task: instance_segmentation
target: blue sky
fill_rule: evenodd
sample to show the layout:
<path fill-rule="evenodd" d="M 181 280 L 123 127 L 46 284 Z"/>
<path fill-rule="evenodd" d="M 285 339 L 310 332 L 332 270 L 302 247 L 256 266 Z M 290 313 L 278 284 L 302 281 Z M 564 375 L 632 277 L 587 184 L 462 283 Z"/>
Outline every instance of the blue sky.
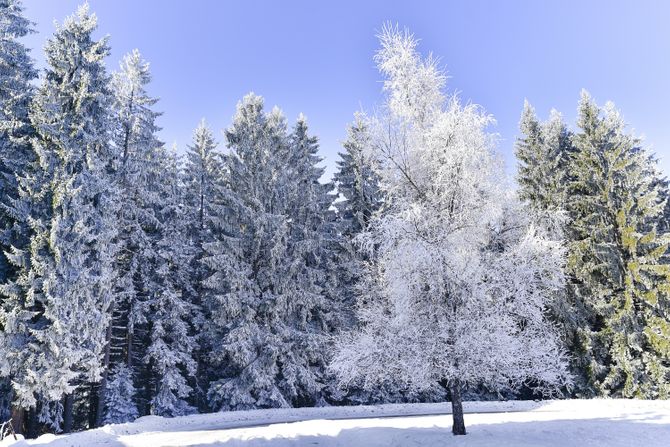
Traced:
<path fill-rule="evenodd" d="M 552 107 L 562 112 L 569 123 L 573 123 L 580 90 L 586 87 L 600 104 L 613 99 L 632 128 L 656 151 L 667 174 L 670 168 L 670 2 L 661 0 L 520 1 L 326 1 L 88 0 L 99 19 L 99 35 L 110 34 L 112 54 L 107 67 L 115 70 L 122 55 L 137 47 L 151 64 L 154 79 L 149 92 L 161 99 L 158 106 L 164 113 L 160 120 L 162 140 L 184 149 L 201 117 L 206 117 L 222 145 L 222 130 L 230 124 L 238 100 L 250 90 L 265 97 L 268 108 L 277 104 L 292 122 L 302 111 L 321 142 L 321 151 L 330 175 L 347 125 L 356 110 L 370 110 L 381 101 L 381 82 L 372 60 L 377 44 L 375 33 L 386 20 L 408 27 L 421 41 L 420 50 L 438 55 L 449 73 L 449 89 L 459 91 L 463 99 L 481 104 L 498 120 L 494 130 L 500 134 L 499 151 L 505 154 L 509 172 L 514 172 L 513 146 L 524 98 L 529 99 L 543 119 Z M 54 29 L 53 22 L 73 13 L 80 0 L 24 0 L 27 16 L 36 23 L 38 33 L 26 39 L 39 66 L 43 66 L 42 45 Z"/>

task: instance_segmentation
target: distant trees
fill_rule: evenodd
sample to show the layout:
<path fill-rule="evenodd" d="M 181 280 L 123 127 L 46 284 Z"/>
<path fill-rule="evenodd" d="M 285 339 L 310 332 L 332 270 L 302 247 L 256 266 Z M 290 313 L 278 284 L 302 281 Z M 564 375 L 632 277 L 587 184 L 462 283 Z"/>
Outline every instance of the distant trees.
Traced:
<path fill-rule="evenodd" d="M 183 159 L 159 140 L 157 99 L 150 94 L 150 67 L 136 49 L 123 58 L 119 71 L 110 77 L 103 62 L 110 50 L 106 38 L 95 40 L 96 18 L 85 5 L 60 25 L 45 47 L 47 66 L 39 82 L 28 51 L 19 40 L 32 31 L 18 0 L 0 0 L 0 243 L 4 255 L 0 260 L 0 419 L 12 418 L 15 430 L 34 436 L 45 431 L 67 431 L 129 421 L 146 414 L 173 416 L 204 411 L 452 398 L 455 434 L 465 433 L 460 402 L 463 393 L 548 393 L 558 389 L 578 396 L 669 397 L 670 370 L 668 181 L 660 175 L 655 159 L 627 129 L 611 103 L 601 108 L 583 93 L 576 130 L 570 131 L 556 111 L 543 123 L 526 102 L 516 152 L 519 163 L 516 194 L 507 184 L 488 127 L 493 121 L 481 108 L 444 93 L 445 78 L 434 60 L 419 55 L 416 38 L 391 26 L 384 29 L 375 61 L 385 79 L 386 100 L 376 115 L 357 114 L 349 126 L 332 183 L 324 181 L 318 142 L 301 114 L 291 127 L 279 108 L 266 110 L 263 98 L 252 93 L 242 99 L 220 147 L 204 120 L 199 124 Z"/>

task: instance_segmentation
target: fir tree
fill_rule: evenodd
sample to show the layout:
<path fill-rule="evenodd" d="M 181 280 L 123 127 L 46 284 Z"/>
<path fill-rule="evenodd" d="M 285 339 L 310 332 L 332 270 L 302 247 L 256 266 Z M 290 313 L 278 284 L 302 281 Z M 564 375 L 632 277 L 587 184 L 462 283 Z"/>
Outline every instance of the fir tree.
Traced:
<path fill-rule="evenodd" d="M 343 322 L 343 326 L 351 326 L 353 322 L 353 313 L 355 289 L 367 258 L 365 252 L 359 249 L 356 238 L 368 229 L 368 225 L 373 215 L 381 209 L 383 203 L 379 183 L 379 177 L 375 167 L 375 162 L 372 158 L 371 135 L 367 118 L 363 115 L 356 113 L 354 122 L 348 127 L 348 136 L 343 145 L 345 152 L 339 154 L 338 169 L 333 178 L 340 198 L 334 205 L 337 210 L 337 226 L 340 237 L 338 251 L 339 281 L 339 291 L 342 295 L 345 306 L 343 313 L 347 322 Z"/>
<path fill-rule="evenodd" d="M 23 8 L 19 0 L 2 0 L 0 4 L 0 160 L 0 195 L 2 199 L 0 210 L 0 223 L 2 230 L 0 236 L 3 252 L 25 248 L 27 233 L 26 212 L 19 198 L 19 178 L 28 175 L 28 169 L 35 158 L 30 146 L 30 139 L 34 134 L 28 115 L 28 108 L 34 89 L 30 82 L 37 77 L 29 51 L 19 40 L 32 32 L 31 24 L 23 15 Z M 13 276 L 14 267 L 6 262 L 4 257 L 0 255 L 0 282 L 4 283 Z"/>
<path fill-rule="evenodd" d="M 193 276 L 192 270 L 193 246 L 189 240 L 186 222 L 183 218 L 185 214 L 177 158 L 174 152 L 163 155 L 162 174 L 155 186 L 161 190 L 162 203 L 158 204 L 157 219 L 161 223 L 155 238 L 156 253 L 150 261 L 154 272 L 145 305 L 149 325 L 148 344 L 144 361 L 148 365 L 152 384 L 151 413 L 164 416 L 178 416 L 194 412 L 194 408 L 188 403 L 192 390 L 190 383 L 196 374 L 197 363 L 193 356 L 197 346 L 197 339 L 194 333 L 194 325 L 200 320 L 199 307 L 189 300 L 194 294 L 191 283 Z"/>
<path fill-rule="evenodd" d="M 515 153 L 519 163 L 516 179 L 519 186 L 518 193 L 519 198 L 525 205 L 535 225 L 550 231 L 553 237 L 565 241 L 569 236 L 566 203 L 570 178 L 569 163 L 573 149 L 570 134 L 558 112 L 552 110 L 548 121 L 540 122 L 532 106 L 526 100 L 520 123 L 521 137 L 516 140 Z M 560 327 L 567 348 L 571 355 L 571 370 L 575 378 L 574 389 L 577 394 L 589 394 L 590 390 L 584 372 L 584 351 L 579 339 L 579 330 L 587 325 L 589 313 L 578 290 L 573 286 L 576 282 L 573 277 L 568 275 L 565 288 L 553 294 L 550 304 L 551 319 Z"/>
<path fill-rule="evenodd" d="M 146 321 L 146 311 L 142 303 L 146 298 L 146 289 L 152 269 L 148 261 L 153 258 L 156 229 L 159 223 L 155 204 L 161 201 L 160 191 L 154 186 L 165 175 L 162 171 L 162 143 L 155 134 L 160 130 L 155 121 L 161 114 L 153 110 L 157 100 L 148 94 L 147 89 L 151 79 L 148 63 L 143 60 L 137 49 L 123 58 L 120 69 L 113 77 L 115 119 L 114 123 L 113 140 L 120 154 L 115 166 L 115 173 L 124 205 L 119 208 L 118 220 L 120 229 L 117 240 L 119 250 L 115 265 L 118 276 L 115 289 L 115 298 L 109 358 L 110 368 L 117 371 L 123 364 L 127 366 L 130 377 L 138 381 L 137 368 L 143 363 L 146 335 L 143 331 Z M 121 397 L 113 395 L 106 397 L 106 418 L 127 419 L 138 413 L 138 396 L 124 406 L 130 412 L 124 417 L 112 404 Z M 117 387 L 111 393 L 121 390 Z"/>
<path fill-rule="evenodd" d="M 19 185 L 20 179 L 28 176 L 35 157 L 30 145 L 30 140 L 35 134 L 29 119 L 29 105 L 34 91 L 31 82 L 37 75 L 27 48 L 18 40 L 32 32 L 31 24 L 23 15 L 23 8 L 20 0 L 1 0 L 0 5 L 0 250 L 0 284 L 5 284 L 15 280 L 17 274 L 25 263 L 29 232 L 27 218 L 29 203 L 23 199 Z M 9 294 L 7 303 L 0 295 L 0 370 L 0 393 L 3 397 L 0 401 L 0 413 L 7 416 L 12 398 L 10 379 L 11 375 L 10 360 L 4 350 L 2 333 L 8 317 L 12 319 L 16 311 L 20 312 L 20 298 L 14 295 L 15 291 L 4 287 L 1 294 Z M 23 428 L 22 408 L 17 405 L 13 419 L 15 431 L 21 432 Z"/>
<path fill-rule="evenodd" d="M 587 369 L 593 388 L 603 395 L 655 398 L 668 396 L 668 341 L 670 337 L 668 318 L 668 282 L 670 270 L 661 260 L 667 249 L 669 234 L 657 232 L 657 223 L 665 205 L 659 194 L 659 182 L 653 177 L 656 171 L 653 160 L 637 139 L 626 132 L 623 120 L 610 102 L 601 110 L 587 93 L 583 92 L 579 107 L 578 125 L 580 129 L 574 139 L 576 150 L 571 163 L 574 180 L 570 186 L 571 241 L 569 247 L 568 269 L 579 282 L 579 291 L 586 301 L 591 312 L 590 325 L 584 329 L 582 337 L 585 351 L 591 359 Z"/>
<path fill-rule="evenodd" d="M 113 153 L 109 141 L 110 131 L 108 78 L 102 61 L 109 51 L 105 39 L 95 42 L 90 36 L 96 26 L 96 19 L 84 5 L 61 25 L 45 47 L 48 65 L 45 78 L 31 105 L 30 118 L 37 135 L 31 139 L 38 161 L 35 172 L 21 184 L 24 196 L 31 201 L 29 263 L 19 263 L 22 268 L 16 281 L 5 287 L 11 291 L 14 312 L 7 316 L 7 336 L 10 340 L 14 391 L 17 406 L 31 408 L 42 402 L 40 414 L 43 421 L 59 427 L 62 412 L 59 400 L 64 397 L 64 430 L 72 427 L 72 393 L 81 383 L 99 381 L 103 372 L 102 361 L 112 295 L 115 224 L 113 219 L 117 202 L 115 183 L 110 175 Z"/>
<path fill-rule="evenodd" d="M 203 261 L 207 254 L 205 247 L 214 241 L 214 234 L 215 230 L 213 222 L 218 219 L 218 214 L 221 210 L 218 204 L 221 198 L 223 177 L 222 172 L 222 158 L 220 153 L 216 151 L 217 144 L 211 131 L 203 119 L 194 132 L 192 144 L 188 146 L 183 176 L 184 190 L 185 221 L 187 226 L 186 234 L 191 241 L 193 249 L 191 270 L 193 275 L 191 281 L 194 294 L 191 301 L 198 306 L 207 301 L 208 290 L 204 285 L 205 280 L 213 273 Z M 196 379 L 195 399 L 198 409 L 206 409 L 206 391 L 208 380 L 207 364 L 203 353 L 208 351 L 210 344 L 204 335 L 199 342 L 201 350 L 193 354 L 198 364 L 198 371 Z M 196 327 L 201 327 L 204 322 L 194 321 Z"/>
<path fill-rule="evenodd" d="M 127 365 L 122 363 L 115 366 L 110 372 L 110 378 L 108 384 L 106 396 L 106 406 L 107 410 L 102 421 L 107 424 L 115 424 L 127 422 L 131 422 L 139 416 L 135 401 L 136 389 L 135 389 L 132 372 Z"/>
<path fill-rule="evenodd" d="M 208 306 L 211 314 L 210 339 L 220 341 L 213 347 L 211 361 L 223 371 L 209 389 L 210 404 L 216 409 L 234 409 L 284 407 L 314 403 L 322 390 L 321 371 L 311 366 L 322 361 L 321 344 L 325 316 L 323 312 L 325 278 L 319 270 L 325 258 L 319 259 L 313 238 L 324 220 L 316 211 L 325 207 L 324 190 L 313 183 L 321 173 L 315 166 L 315 141 L 307 136 L 305 124 L 298 124 L 291 138 L 287 135 L 285 119 L 276 108 L 270 114 L 263 112 L 263 99 L 250 93 L 239 103 L 233 126 L 225 132 L 230 150 L 225 159 L 226 189 L 221 205 L 224 209 L 216 223 L 218 236 L 216 241 L 208 245 L 206 264 L 213 272 L 205 283 L 211 290 Z M 291 207 L 303 198 L 308 201 L 298 208 Z"/>
<path fill-rule="evenodd" d="M 339 154 L 338 169 L 334 177 L 341 200 L 336 203 L 340 230 L 347 239 L 351 239 L 366 229 L 373 214 L 381 208 L 382 200 L 379 185 L 379 178 L 374 166 L 374 161 L 372 157 L 370 129 L 365 116 L 361 114 L 356 114 L 354 122 L 348 127 L 348 136 L 343 145 L 345 152 Z"/>

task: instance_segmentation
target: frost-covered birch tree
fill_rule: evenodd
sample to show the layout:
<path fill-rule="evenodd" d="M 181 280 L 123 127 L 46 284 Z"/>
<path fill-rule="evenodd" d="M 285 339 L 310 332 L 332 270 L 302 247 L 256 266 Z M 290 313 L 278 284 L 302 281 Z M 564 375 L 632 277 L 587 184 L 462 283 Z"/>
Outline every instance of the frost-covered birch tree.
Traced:
<path fill-rule="evenodd" d="M 445 78 L 433 58 L 422 58 L 416 49 L 417 41 L 410 33 L 387 25 L 380 35 L 381 47 L 374 58 L 385 79 L 384 87 L 387 97 L 384 112 L 377 120 L 372 143 L 380 161 L 381 187 L 388 199 L 387 210 L 371 220 L 369 232 L 363 237 L 372 254 L 357 308 L 362 327 L 341 338 L 332 366 L 344 384 L 361 383 L 369 390 L 391 380 L 421 390 L 439 383 L 450 389 L 454 418 L 453 434 L 465 434 L 460 396 L 464 388 L 483 384 L 493 390 L 527 385 L 546 392 L 569 382 L 565 358 L 555 328 L 545 319 L 546 295 L 562 285 L 562 248 L 544 232 L 530 224 L 501 187 L 503 171 L 500 161 L 493 153 L 495 137 L 486 130 L 493 120 L 474 104 L 463 105 L 456 97 L 443 94 Z"/>

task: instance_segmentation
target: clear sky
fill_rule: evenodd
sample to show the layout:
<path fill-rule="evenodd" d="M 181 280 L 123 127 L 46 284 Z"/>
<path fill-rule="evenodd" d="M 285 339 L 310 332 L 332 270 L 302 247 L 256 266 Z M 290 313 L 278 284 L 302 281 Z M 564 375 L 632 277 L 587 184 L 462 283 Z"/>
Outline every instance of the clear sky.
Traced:
<path fill-rule="evenodd" d="M 149 92 L 160 98 L 162 139 L 183 149 L 200 119 L 204 116 L 222 142 L 222 130 L 230 124 L 238 100 L 250 90 L 265 97 L 267 106 L 280 105 L 291 122 L 302 111 L 308 118 L 312 132 L 319 136 L 328 174 L 332 173 L 346 126 L 357 109 L 371 110 L 381 99 L 381 82 L 372 60 L 377 44 L 375 33 L 386 20 L 408 27 L 421 41 L 420 50 L 438 55 L 450 75 L 449 89 L 459 91 L 463 99 L 483 105 L 498 121 L 494 130 L 500 134 L 499 150 L 506 155 L 509 173 L 514 171 L 513 146 L 524 98 L 529 99 L 543 119 L 552 107 L 562 112 L 569 123 L 573 124 L 580 90 L 586 87 L 600 104 L 613 99 L 632 128 L 654 148 L 666 173 L 670 173 L 670 1 L 661 0 L 445 1 L 341 1 L 88 0 L 99 19 L 99 35 L 110 34 L 112 54 L 107 67 L 115 70 L 122 55 L 137 47 L 151 64 L 154 79 Z M 37 34 L 25 40 L 42 68 L 41 46 L 54 29 L 53 22 L 73 13 L 80 0 L 24 0 L 27 16 L 36 23 Z"/>

